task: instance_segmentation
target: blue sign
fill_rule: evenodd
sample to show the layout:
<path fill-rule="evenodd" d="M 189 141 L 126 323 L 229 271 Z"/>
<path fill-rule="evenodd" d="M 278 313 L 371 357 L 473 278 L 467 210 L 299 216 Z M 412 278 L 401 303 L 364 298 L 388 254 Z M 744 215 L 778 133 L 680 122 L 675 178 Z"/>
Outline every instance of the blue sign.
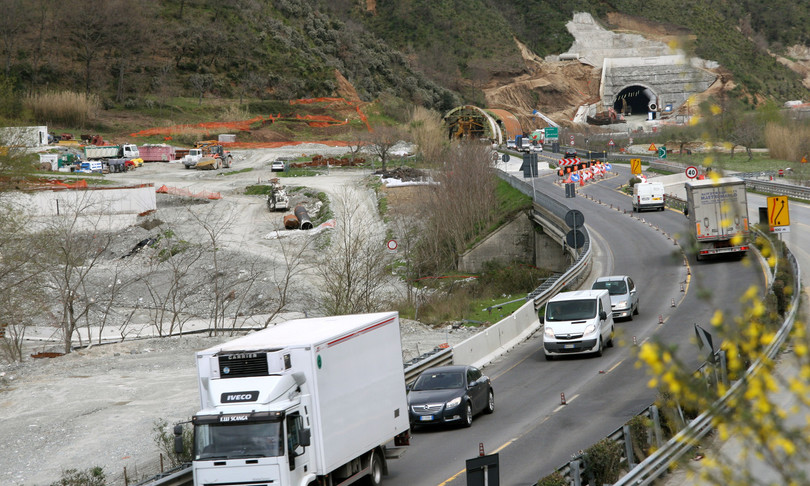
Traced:
<path fill-rule="evenodd" d="M 578 182 L 580 179 L 580 177 L 578 173 L 573 173 L 570 178 L 572 182 Z"/>
<path fill-rule="evenodd" d="M 612 168 L 611 164 L 607 163 L 606 165 L 605 163 L 605 170 L 608 171 L 612 170 Z"/>

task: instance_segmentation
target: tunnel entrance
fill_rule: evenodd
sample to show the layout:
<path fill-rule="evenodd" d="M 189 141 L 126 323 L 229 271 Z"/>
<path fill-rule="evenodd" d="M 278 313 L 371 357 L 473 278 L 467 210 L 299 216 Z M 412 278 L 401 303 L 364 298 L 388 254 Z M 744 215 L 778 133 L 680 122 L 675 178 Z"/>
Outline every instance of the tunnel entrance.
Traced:
<path fill-rule="evenodd" d="M 632 85 L 622 89 L 617 95 L 613 104 L 613 107 L 616 112 L 626 115 L 645 115 L 650 111 L 655 112 L 658 110 L 657 97 L 650 89 L 640 85 Z"/>

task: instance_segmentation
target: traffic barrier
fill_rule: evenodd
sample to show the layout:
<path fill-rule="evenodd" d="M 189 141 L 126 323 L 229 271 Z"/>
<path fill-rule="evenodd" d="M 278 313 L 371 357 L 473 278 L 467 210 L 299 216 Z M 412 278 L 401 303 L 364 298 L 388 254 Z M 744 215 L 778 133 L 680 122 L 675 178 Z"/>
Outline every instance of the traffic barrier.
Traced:
<path fill-rule="evenodd" d="M 562 393 L 560 394 L 561 398 L 561 405 L 567 405 L 564 393 Z"/>

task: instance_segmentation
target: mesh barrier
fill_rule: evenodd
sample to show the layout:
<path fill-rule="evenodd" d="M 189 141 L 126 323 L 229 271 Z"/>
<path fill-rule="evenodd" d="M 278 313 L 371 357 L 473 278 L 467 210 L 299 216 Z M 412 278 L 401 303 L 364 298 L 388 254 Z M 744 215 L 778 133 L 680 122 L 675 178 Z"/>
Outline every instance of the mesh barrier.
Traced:
<path fill-rule="evenodd" d="M 170 187 L 163 185 L 157 189 L 156 188 L 156 193 L 161 193 L 166 194 L 186 196 L 190 197 L 217 200 L 222 198 L 220 193 L 216 192 L 203 191 L 195 193 L 183 188 Z"/>

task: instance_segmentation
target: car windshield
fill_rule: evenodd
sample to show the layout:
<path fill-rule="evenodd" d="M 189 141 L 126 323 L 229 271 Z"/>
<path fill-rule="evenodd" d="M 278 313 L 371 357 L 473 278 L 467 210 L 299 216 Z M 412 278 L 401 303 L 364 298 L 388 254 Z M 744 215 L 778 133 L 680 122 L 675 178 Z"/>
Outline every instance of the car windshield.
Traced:
<path fill-rule="evenodd" d="M 280 456 L 284 454 L 284 444 L 282 438 L 282 427 L 280 422 L 251 422 L 253 423 L 227 424 L 200 424 L 195 427 L 194 442 L 194 460 L 237 458 L 242 457 L 265 457 Z"/>
<path fill-rule="evenodd" d="M 598 281 L 593 284 L 593 289 L 607 289 L 610 295 L 623 295 L 627 293 L 627 288 L 626 283 L 622 280 L 618 280 L 616 281 Z"/>
<path fill-rule="evenodd" d="M 581 320 L 593 318 L 596 314 L 596 299 L 584 299 L 580 300 L 570 300 L 554 302 L 548 302 L 546 310 L 546 321 L 568 321 Z"/>
<path fill-rule="evenodd" d="M 446 389 L 457 389 L 463 387 L 463 373 L 456 371 L 451 372 L 426 372 L 419 376 L 412 388 L 413 391 L 435 390 Z"/>

